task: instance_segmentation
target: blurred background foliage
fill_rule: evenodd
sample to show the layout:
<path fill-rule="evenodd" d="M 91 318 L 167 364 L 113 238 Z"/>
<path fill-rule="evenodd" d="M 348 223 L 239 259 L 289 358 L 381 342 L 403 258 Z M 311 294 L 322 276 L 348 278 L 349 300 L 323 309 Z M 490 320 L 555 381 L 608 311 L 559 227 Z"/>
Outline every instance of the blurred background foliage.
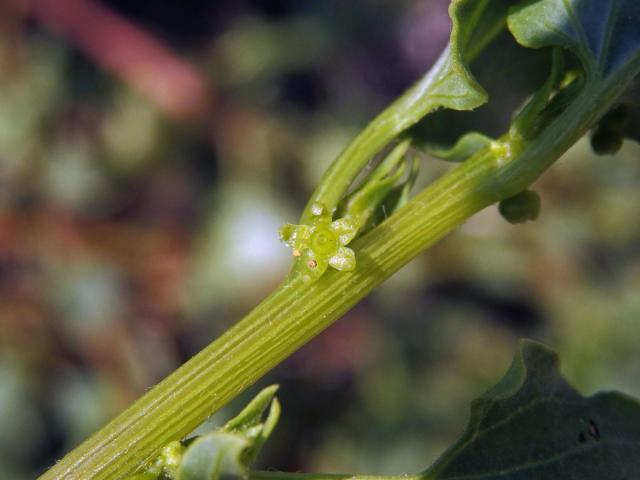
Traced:
<path fill-rule="evenodd" d="M 0 470 L 5 480 L 31 479 L 241 317 L 276 285 L 288 269 L 289 254 L 276 238 L 278 225 L 295 219 L 326 166 L 364 124 L 430 66 L 446 42 L 450 28 L 446 0 L 358 1 L 316 1 L 275 0 L 127 2 L 123 0 L 6 0 L 0 3 Z M 280 383 L 284 417 L 260 464 L 282 470 L 383 473 L 415 472 L 425 467 L 463 430 L 470 400 L 497 380 L 509 364 L 518 337 L 528 336 L 548 343 L 560 353 L 567 376 L 584 392 L 615 388 L 640 397 L 640 148 L 628 142 L 617 157 L 595 157 L 583 140 L 535 185 L 543 200 L 543 213 L 537 222 L 513 227 L 502 220 L 494 207 L 486 209 L 395 276 L 333 326 L 277 368 L 263 381 Z M 422 160 L 421 186 L 449 167 L 425 156 Z M 490 110 L 481 120 L 486 132 L 504 127 Z M 257 386 L 212 420 L 218 423 L 257 391 Z M 435 128 L 456 128 L 439 118 Z"/>

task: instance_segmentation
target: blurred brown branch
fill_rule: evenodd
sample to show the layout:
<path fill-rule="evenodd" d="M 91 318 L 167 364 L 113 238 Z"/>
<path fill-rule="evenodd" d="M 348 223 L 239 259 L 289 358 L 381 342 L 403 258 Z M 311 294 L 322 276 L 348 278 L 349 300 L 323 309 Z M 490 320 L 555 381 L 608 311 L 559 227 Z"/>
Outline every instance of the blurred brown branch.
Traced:
<path fill-rule="evenodd" d="M 152 34 L 95 0 L 6 0 L 16 14 L 37 19 L 44 27 L 67 40 L 104 69 L 109 71 L 148 98 L 170 116 L 180 119 L 200 118 L 207 114 L 212 100 L 211 87 L 200 72 Z"/>

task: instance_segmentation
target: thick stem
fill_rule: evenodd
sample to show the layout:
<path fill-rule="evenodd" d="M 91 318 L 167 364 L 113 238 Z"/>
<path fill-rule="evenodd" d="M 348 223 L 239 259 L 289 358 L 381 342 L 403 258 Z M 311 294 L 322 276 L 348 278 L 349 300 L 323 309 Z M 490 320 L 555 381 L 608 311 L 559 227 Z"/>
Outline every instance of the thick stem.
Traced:
<path fill-rule="evenodd" d="M 120 479 L 152 456 L 166 443 L 183 437 L 209 416 L 313 337 L 325 329 L 379 284 L 417 255 L 481 209 L 528 186 L 584 133 L 595 120 L 607 110 L 614 96 L 588 86 L 581 98 L 589 99 L 587 103 L 575 102 L 535 139 L 524 140 L 507 136 L 450 171 L 383 223 L 351 244 L 357 256 L 358 267 L 352 272 L 329 271 L 314 283 L 307 284 L 295 279 L 286 279 L 277 290 L 242 320 L 141 398 L 123 413 L 77 448 L 42 476 L 42 480 L 65 479 Z"/>

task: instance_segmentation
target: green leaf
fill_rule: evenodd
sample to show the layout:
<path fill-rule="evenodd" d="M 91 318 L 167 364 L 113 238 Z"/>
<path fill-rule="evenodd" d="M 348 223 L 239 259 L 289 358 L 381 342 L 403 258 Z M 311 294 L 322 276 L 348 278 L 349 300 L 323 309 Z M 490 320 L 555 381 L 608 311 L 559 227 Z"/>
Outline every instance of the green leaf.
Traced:
<path fill-rule="evenodd" d="M 513 4 L 513 0 L 454 0 L 451 4 L 449 10 L 453 25 L 449 43 L 434 66 L 408 90 L 370 123 L 365 129 L 343 152 L 324 175 L 318 187 L 311 197 L 300 219 L 300 224 L 309 224 L 312 218 L 311 208 L 314 203 L 321 203 L 331 210 L 338 206 L 360 172 L 370 160 L 404 132 L 428 115 L 441 108 L 456 110 L 472 110 L 487 102 L 487 94 L 474 77 L 468 65 L 493 39 L 506 29 L 506 17 L 509 6 Z"/>
<path fill-rule="evenodd" d="M 636 94 L 621 95 L 619 85 L 628 83 L 638 69 L 640 61 L 640 3 L 636 0 L 525 0 L 509 2 L 506 11 L 496 7 L 486 10 L 478 10 L 480 17 L 475 20 L 479 25 L 498 21 L 492 14 L 504 13 L 512 38 L 501 35 L 490 45 L 482 42 L 482 36 L 459 44 L 468 69 L 470 64 L 479 81 L 491 94 L 490 111 L 476 118 L 473 114 L 454 118 L 455 112 L 439 112 L 412 130 L 417 144 L 450 144 L 456 139 L 464 140 L 464 134 L 475 129 L 496 137 L 505 130 L 487 123 L 486 117 L 496 119 L 501 116 L 500 111 L 509 115 L 514 111 L 508 100 L 526 83 L 526 76 L 534 76 L 544 69 L 532 56 L 529 64 L 523 63 L 528 51 L 549 47 L 571 51 L 579 61 L 569 58 L 567 71 L 559 61 L 562 57 L 555 53 L 552 64 L 550 79 L 534 96 L 534 101 L 530 102 L 527 123 L 520 114 L 520 127 L 533 127 L 519 129 L 526 135 L 537 135 L 541 127 L 547 126 L 573 101 L 585 97 L 587 82 L 592 86 L 588 96 L 594 99 L 600 95 L 604 98 L 621 97 L 617 103 L 623 103 L 628 113 L 628 120 L 623 128 L 616 130 L 598 127 L 594 133 L 594 147 L 602 153 L 613 153 L 619 148 L 623 137 L 640 139 L 640 105 L 636 80 Z M 475 15 L 463 13 L 473 5 L 464 2 L 457 5 L 461 32 L 465 29 L 465 22 Z M 509 43 L 515 38 L 525 52 L 513 50 Z M 505 71 L 513 64 L 519 65 L 516 72 Z M 465 44 L 483 46 L 473 50 Z M 473 2 L 477 9 L 486 2 Z M 459 125 L 461 129 L 452 129 L 450 124 Z M 513 51 L 511 56 L 500 53 Z M 455 148 L 442 153 L 454 153 Z M 461 155 L 452 158 L 459 161 Z M 558 83 L 566 72 L 564 80 Z"/>
<path fill-rule="evenodd" d="M 222 430 L 241 436 L 249 442 L 243 454 L 242 461 L 248 466 L 254 461 L 263 445 L 271 434 L 278 422 L 281 411 L 280 405 L 278 401 L 274 396 L 278 389 L 278 385 L 272 385 L 264 389 L 235 417 L 226 423 Z M 270 407 L 266 419 L 263 420 L 264 412 L 268 406 Z"/>
<path fill-rule="evenodd" d="M 218 431 L 197 438 L 189 447 L 184 454 L 175 480 L 218 480 L 222 478 L 236 477 L 240 478 L 246 474 L 247 468 L 242 457 L 249 444 L 248 440 L 238 435 Z"/>
<path fill-rule="evenodd" d="M 638 23 L 640 16 L 640 3 L 636 0 L 529 0 L 513 7 L 509 14 L 508 23 L 510 31 L 521 44 L 530 48 L 557 46 L 568 48 L 574 51 L 580 59 L 587 75 L 604 78 L 632 68 L 634 63 L 640 62 L 640 29 Z"/>
<path fill-rule="evenodd" d="M 247 474 L 249 467 L 272 432 L 276 425 L 280 414 L 280 405 L 274 397 L 279 386 L 273 385 L 264 389 L 235 417 L 229 421 L 220 429 L 197 438 L 187 445 L 177 471 L 176 480 L 217 480 L 230 477 L 243 477 Z M 266 419 L 262 419 L 267 408 L 270 407 Z"/>
<path fill-rule="evenodd" d="M 443 107 L 455 110 L 471 110 L 487 102 L 487 95 L 484 89 L 475 79 L 469 68 L 469 64 L 506 26 L 506 16 L 508 8 L 513 2 L 508 0 L 479 1 L 475 0 L 453 0 L 450 6 L 449 14 L 452 20 L 452 31 L 449 44 L 434 67 L 386 111 L 381 115 L 385 121 L 396 124 L 395 136 L 424 117 L 428 113 L 439 107 Z M 403 115 L 398 117 L 398 111 L 402 111 Z"/>
<path fill-rule="evenodd" d="M 251 401 L 237 416 L 227 422 L 223 428 L 226 432 L 245 434 L 255 427 L 261 424 L 263 415 L 266 408 L 272 401 L 278 388 L 277 384 L 265 388 L 257 395 Z"/>
<path fill-rule="evenodd" d="M 474 110 L 464 112 L 442 109 L 426 117 L 411 129 L 408 133 L 414 140 L 414 146 L 425 149 L 428 153 L 448 161 L 460 162 L 488 144 L 488 140 L 502 136 L 509 128 L 513 113 L 521 109 L 524 102 L 545 83 L 550 76 L 549 60 L 551 56 L 545 51 L 525 48 L 518 44 L 506 28 L 502 28 L 506 23 L 508 7 L 516 2 L 506 2 L 500 9 L 490 2 L 492 9 L 478 11 L 479 16 L 475 21 L 482 24 L 494 23 L 499 26 L 497 35 L 488 42 L 471 40 L 471 55 L 467 52 L 463 53 L 465 59 L 476 80 L 488 92 L 489 102 Z M 478 45 L 482 45 L 482 49 L 478 49 Z"/>
<path fill-rule="evenodd" d="M 170 443 L 163 448 L 157 458 L 140 472 L 128 477 L 128 480 L 154 480 L 160 478 L 164 480 L 219 480 L 224 477 L 245 477 L 251 465 L 278 422 L 280 411 L 280 404 L 274 396 L 279 386 L 273 385 L 264 389 L 235 417 L 227 422 L 225 426 L 207 434 L 180 442 L 176 441 Z M 268 406 L 269 410 L 266 418 L 262 418 Z"/>
<path fill-rule="evenodd" d="M 478 107 L 487 101 L 487 95 L 484 89 L 476 80 L 468 66 L 496 36 L 506 28 L 506 19 L 508 10 L 514 0 L 453 0 L 448 11 L 452 20 L 452 31 L 449 44 L 434 67 L 386 111 L 380 116 L 388 123 L 396 125 L 394 137 L 436 108 L 443 107 L 455 110 L 470 110 Z M 397 115 L 401 111 L 403 115 Z"/>
<path fill-rule="evenodd" d="M 640 62 L 640 3 L 636 0 L 602 0 L 594 1 L 572 0 L 530 0 L 512 8 L 509 14 L 508 27 L 519 43 L 530 48 L 554 46 L 570 49 L 577 55 L 588 80 L 602 83 L 604 89 L 614 90 L 621 79 L 634 77 Z M 618 105 L 613 110 L 613 115 L 606 115 L 593 132 L 592 143 L 594 150 L 600 154 L 614 154 L 620 147 L 624 137 L 640 140 L 640 106 L 635 92 L 630 92 L 622 97 L 623 109 Z M 618 114 L 622 109 L 625 113 L 623 118 Z M 609 122 L 612 116 L 617 122 Z"/>
<path fill-rule="evenodd" d="M 426 480 L 536 480 L 540 479 L 569 480 L 627 480 L 640 478 L 640 402 L 618 393 L 605 392 L 586 398 L 574 390 L 559 373 L 557 356 L 544 346 L 527 340 L 520 342 L 518 351 L 508 372 L 497 385 L 472 403 L 470 419 L 464 435 L 422 476 Z"/>
<path fill-rule="evenodd" d="M 485 135 L 478 132 L 469 132 L 461 137 L 454 145 L 449 147 L 438 145 L 432 145 L 426 144 L 422 147 L 426 152 L 435 157 L 444 160 L 457 163 L 463 161 L 481 149 L 490 145 L 493 139 Z"/>
<path fill-rule="evenodd" d="M 467 110 L 475 108 L 487 102 L 487 95 L 484 88 L 480 86 L 470 71 L 469 65 L 498 35 L 506 26 L 506 20 L 509 7 L 514 4 L 514 0 L 453 0 L 450 6 L 449 11 L 452 21 L 452 31 L 450 39 L 450 45 L 444 60 L 446 67 L 437 82 L 432 85 L 429 96 L 439 99 L 439 105 L 456 110 Z"/>

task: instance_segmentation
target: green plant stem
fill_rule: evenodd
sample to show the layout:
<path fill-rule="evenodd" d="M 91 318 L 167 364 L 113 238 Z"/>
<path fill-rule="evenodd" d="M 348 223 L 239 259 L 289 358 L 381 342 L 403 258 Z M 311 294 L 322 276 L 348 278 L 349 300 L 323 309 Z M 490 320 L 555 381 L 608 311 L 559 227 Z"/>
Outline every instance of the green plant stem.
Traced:
<path fill-rule="evenodd" d="M 354 139 L 325 172 L 317 188 L 313 193 L 306 206 L 301 216 L 300 223 L 310 223 L 313 217 L 310 206 L 319 201 L 331 210 L 336 207 L 343 196 L 348 190 L 356 176 L 369 161 L 391 141 L 421 118 L 438 107 L 438 103 L 433 99 L 428 97 L 424 100 L 420 101 L 424 94 L 438 84 L 443 74 L 447 69 L 447 63 L 450 53 L 447 46 L 429 72 L 387 108 L 377 117 Z"/>
<path fill-rule="evenodd" d="M 309 473 L 291 472 L 265 471 L 254 470 L 249 472 L 248 480 L 425 480 L 424 475 L 420 474 L 416 475 L 364 475 L 342 474 Z"/>
<path fill-rule="evenodd" d="M 121 478 L 150 458 L 165 444 L 185 436 L 206 418 L 224 405 L 297 349 L 326 328 L 383 281 L 417 255 L 481 209 L 524 189 L 580 138 L 599 116 L 605 113 L 618 92 L 623 91 L 630 79 L 616 79 L 616 87 L 603 89 L 601 84 L 587 85 L 580 99 L 574 102 L 534 139 L 524 139 L 508 135 L 451 170 L 383 223 L 351 244 L 357 256 L 357 268 L 352 272 L 329 271 L 314 283 L 306 284 L 294 278 L 287 278 L 277 290 L 238 323 L 159 384 L 44 474 L 42 480 L 64 479 L 77 480 Z"/>

